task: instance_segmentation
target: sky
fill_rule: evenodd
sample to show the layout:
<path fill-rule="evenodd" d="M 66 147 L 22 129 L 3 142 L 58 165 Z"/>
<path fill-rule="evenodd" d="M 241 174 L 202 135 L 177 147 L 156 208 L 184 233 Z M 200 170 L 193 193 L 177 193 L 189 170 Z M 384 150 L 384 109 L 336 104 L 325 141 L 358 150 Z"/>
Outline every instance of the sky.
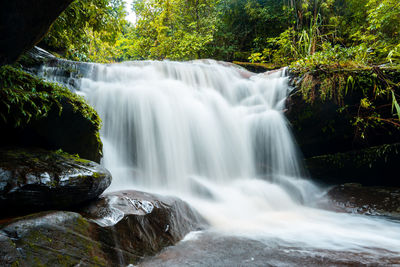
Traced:
<path fill-rule="evenodd" d="M 136 16 L 134 12 L 132 11 L 131 7 L 133 0 L 123 0 L 125 1 L 126 9 L 128 13 L 127 17 L 126 18 L 128 21 L 134 24 L 136 21 Z"/>

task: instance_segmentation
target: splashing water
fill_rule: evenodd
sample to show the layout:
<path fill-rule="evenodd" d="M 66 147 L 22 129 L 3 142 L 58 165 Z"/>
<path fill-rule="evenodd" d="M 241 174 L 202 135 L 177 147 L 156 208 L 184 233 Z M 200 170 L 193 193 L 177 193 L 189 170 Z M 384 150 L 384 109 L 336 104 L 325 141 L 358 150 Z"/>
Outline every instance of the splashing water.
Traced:
<path fill-rule="evenodd" d="M 315 185 L 303 178 L 306 174 L 299 162 L 298 153 L 283 113 L 284 101 L 289 90 L 288 81 L 284 69 L 270 74 L 254 75 L 242 69 L 213 61 L 175 62 L 155 62 L 145 61 L 108 65 L 90 65 L 90 70 L 80 81 L 80 91 L 98 111 L 103 121 L 101 136 L 104 144 L 104 156 L 103 163 L 113 174 L 113 183 L 109 190 L 130 189 L 139 189 L 179 195 L 200 211 L 218 231 L 250 237 L 262 241 L 277 239 L 286 244 L 322 249 L 396 255 L 400 252 L 400 224 L 386 220 L 324 211 L 312 207 L 321 192 Z"/>

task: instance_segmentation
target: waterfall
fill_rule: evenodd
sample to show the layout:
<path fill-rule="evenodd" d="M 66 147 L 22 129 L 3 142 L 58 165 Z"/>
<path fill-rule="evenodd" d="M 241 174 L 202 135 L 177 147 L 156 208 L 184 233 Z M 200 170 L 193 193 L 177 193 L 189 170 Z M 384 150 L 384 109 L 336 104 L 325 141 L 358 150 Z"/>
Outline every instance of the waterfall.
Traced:
<path fill-rule="evenodd" d="M 177 195 L 188 201 L 203 214 L 218 231 L 245 235 L 260 240 L 279 240 L 286 244 L 323 249 L 375 253 L 400 253 L 400 237 L 399 224 L 391 221 L 319 210 L 313 207 L 321 193 L 320 189 L 308 180 L 299 158 L 296 146 L 283 112 L 285 99 L 290 89 L 285 70 L 256 75 L 236 66 L 210 60 L 187 62 L 147 61 L 105 65 L 95 64 L 86 64 L 84 77 L 77 77 L 78 82 L 74 82 L 78 93 L 84 95 L 99 113 L 103 123 L 101 134 L 104 145 L 103 165 L 113 173 L 113 182 L 110 190 L 129 189 L 140 189 Z M 54 80 L 54 68 L 44 67 L 41 73 Z"/>
<path fill-rule="evenodd" d="M 111 65 L 93 65 L 90 74 L 80 80 L 80 93 L 85 95 L 99 113 L 103 121 L 102 136 L 104 143 L 104 165 L 114 173 L 117 173 L 113 187 L 124 187 L 127 180 L 133 185 L 148 188 L 160 187 L 186 191 L 193 189 L 193 181 L 196 177 L 219 183 L 237 179 L 262 177 L 278 184 L 296 183 L 302 173 L 295 147 L 282 110 L 288 87 L 284 71 L 279 71 L 271 75 L 253 75 L 240 68 L 219 64 L 213 61 L 197 61 L 189 63 L 175 62 L 149 62 L 145 61 Z M 296 190 L 297 186 L 292 186 L 290 190 Z M 304 198 L 298 192 L 292 192 Z"/>

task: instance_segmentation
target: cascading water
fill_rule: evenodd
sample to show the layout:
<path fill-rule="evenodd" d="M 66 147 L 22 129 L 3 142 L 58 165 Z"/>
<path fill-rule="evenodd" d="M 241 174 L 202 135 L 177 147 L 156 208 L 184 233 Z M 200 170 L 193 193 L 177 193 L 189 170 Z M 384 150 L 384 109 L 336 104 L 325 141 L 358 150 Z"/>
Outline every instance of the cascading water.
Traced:
<path fill-rule="evenodd" d="M 82 79 L 81 90 L 95 106 L 104 122 L 102 136 L 105 142 L 105 151 L 104 164 L 112 171 L 123 171 L 118 176 L 125 177 L 135 185 L 153 188 L 161 186 L 183 192 L 190 190 L 192 181 L 189 177 L 199 177 L 222 183 L 236 179 L 255 177 L 258 169 L 264 169 L 266 174 L 270 175 L 269 179 L 279 182 L 281 176 L 299 177 L 300 170 L 291 136 L 280 109 L 287 92 L 286 78 L 282 78 L 279 72 L 267 82 L 265 78 L 255 77 L 244 79 L 246 72 L 212 63 L 197 62 L 191 63 L 167 62 L 143 62 L 122 64 L 113 66 L 94 65 L 92 77 Z M 114 187 L 122 184 L 116 181 Z"/>
<path fill-rule="evenodd" d="M 103 120 L 102 137 L 104 148 L 103 164 L 112 172 L 114 180 L 110 190 L 127 189 L 138 189 L 161 192 L 178 195 L 187 200 L 205 216 L 218 232 L 246 236 L 266 243 L 275 240 L 289 246 L 339 251 L 350 251 L 381 255 L 393 258 L 400 252 L 400 224 L 386 220 L 329 212 L 311 207 L 322 192 L 310 182 L 302 178 L 306 174 L 299 162 L 294 142 L 282 111 L 289 88 L 285 71 L 278 71 L 269 75 L 264 74 L 254 75 L 236 67 L 212 61 L 176 62 L 155 62 L 145 61 L 108 65 L 91 65 L 85 76 L 80 79 L 79 93 L 83 94 L 95 107 Z"/>

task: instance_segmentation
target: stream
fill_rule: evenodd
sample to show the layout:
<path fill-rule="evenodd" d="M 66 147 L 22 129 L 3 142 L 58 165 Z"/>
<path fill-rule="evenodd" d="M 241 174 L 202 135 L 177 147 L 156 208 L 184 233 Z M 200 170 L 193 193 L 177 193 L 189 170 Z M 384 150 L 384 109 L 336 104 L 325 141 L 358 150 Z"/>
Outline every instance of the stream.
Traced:
<path fill-rule="evenodd" d="M 175 246 L 167 248 L 158 255 L 143 261 L 139 266 L 228 266 L 359 265 L 400 265 L 400 222 L 376 217 L 332 212 L 320 208 L 325 191 L 310 181 L 302 164 L 301 153 L 297 147 L 284 113 L 286 95 L 291 91 L 285 69 L 257 75 L 232 65 L 209 60 L 186 62 L 154 61 L 130 62 L 106 65 L 89 64 L 87 73 L 78 80 L 77 93 L 83 95 L 98 111 L 103 122 L 101 136 L 104 146 L 104 157 L 102 163 L 113 174 L 113 181 L 108 191 L 132 189 L 181 197 L 202 214 L 210 224 L 210 229 L 202 232 L 193 232 Z M 45 66 L 43 71 L 49 79 L 57 80 L 56 72 Z"/>

